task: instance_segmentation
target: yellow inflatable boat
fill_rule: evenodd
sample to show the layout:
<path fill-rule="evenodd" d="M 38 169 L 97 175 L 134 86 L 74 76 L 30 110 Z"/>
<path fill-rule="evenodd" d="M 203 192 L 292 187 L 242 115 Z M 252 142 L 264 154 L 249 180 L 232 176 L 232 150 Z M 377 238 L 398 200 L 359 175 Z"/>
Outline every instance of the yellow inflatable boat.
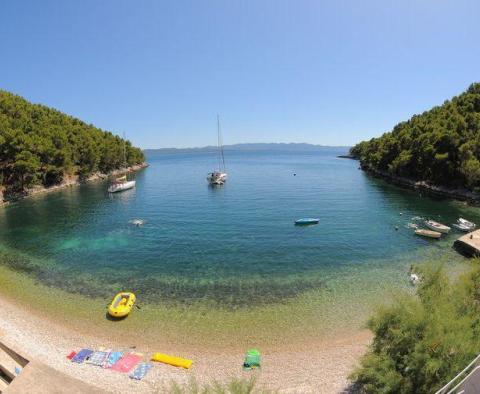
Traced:
<path fill-rule="evenodd" d="M 123 292 L 116 294 L 108 308 L 108 313 L 113 317 L 123 317 L 128 315 L 133 307 L 135 302 L 136 298 L 135 294 L 128 292 Z"/>

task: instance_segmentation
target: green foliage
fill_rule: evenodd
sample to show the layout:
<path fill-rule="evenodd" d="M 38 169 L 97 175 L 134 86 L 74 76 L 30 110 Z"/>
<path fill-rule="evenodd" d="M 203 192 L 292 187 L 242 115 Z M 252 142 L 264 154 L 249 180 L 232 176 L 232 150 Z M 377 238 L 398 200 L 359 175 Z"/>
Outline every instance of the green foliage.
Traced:
<path fill-rule="evenodd" d="M 363 166 L 371 169 L 388 172 L 392 175 L 408 177 L 417 180 L 429 181 L 435 184 L 458 187 L 465 187 L 473 190 L 480 187 L 480 83 L 475 83 L 470 86 L 467 91 L 440 106 L 431 109 L 420 115 L 416 115 L 407 121 L 397 124 L 392 131 L 381 136 L 358 144 L 351 149 L 351 154 L 360 159 Z"/>
<path fill-rule="evenodd" d="M 42 105 L 32 104 L 19 96 L 0 90 L 0 179 L 7 192 L 21 192 L 35 184 L 41 184 L 48 186 L 61 182 L 66 174 L 75 174 L 85 177 L 97 171 L 106 173 L 124 166 L 124 141 L 119 137 L 55 110 Z M 125 150 L 127 165 L 139 164 L 144 161 L 143 152 L 126 141 Z"/>
<path fill-rule="evenodd" d="M 441 268 L 425 268 L 421 275 L 423 279 L 416 295 L 400 297 L 391 305 L 380 308 L 367 324 L 374 335 L 374 339 L 367 354 L 362 358 L 360 367 L 350 377 L 365 393 L 431 393 L 443 386 L 467 365 L 480 351 L 480 268 L 477 266 L 454 283 L 450 282 Z"/>

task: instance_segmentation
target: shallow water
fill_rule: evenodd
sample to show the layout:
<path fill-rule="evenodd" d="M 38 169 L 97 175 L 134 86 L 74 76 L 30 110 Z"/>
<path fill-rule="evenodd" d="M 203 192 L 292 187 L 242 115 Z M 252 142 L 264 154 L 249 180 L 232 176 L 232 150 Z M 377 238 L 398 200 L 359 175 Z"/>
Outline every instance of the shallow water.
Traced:
<path fill-rule="evenodd" d="M 222 187 L 210 188 L 204 178 L 216 163 L 214 155 L 207 153 L 161 155 L 149 158 L 150 167 L 136 174 L 136 189 L 113 195 L 106 193 L 106 182 L 94 183 L 21 201 L 0 210 L 0 235 L 4 265 L 29 274 L 44 284 L 95 297 L 110 297 L 116 290 L 131 289 L 144 303 L 181 305 L 199 303 L 234 310 L 256 306 L 280 304 L 316 293 L 314 305 L 325 302 L 323 319 L 333 318 L 336 303 L 353 314 L 370 307 L 372 300 L 381 299 L 383 293 L 407 288 L 406 271 L 413 261 L 440 260 L 464 264 L 464 259 L 450 249 L 458 234 L 452 233 L 438 242 L 419 238 L 406 226 L 414 217 L 433 218 L 447 224 L 462 216 L 480 223 L 479 210 L 451 201 L 437 200 L 391 186 L 358 170 L 358 161 L 337 158 L 344 150 L 326 149 L 320 152 L 227 152 L 228 182 Z M 304 227 L 293 226 L 294 220 L 302 217 L 319 217 L 320 225 Z M 129 222 L 133 219 L 144 219 L 146 223 L 138 228 Z"/>

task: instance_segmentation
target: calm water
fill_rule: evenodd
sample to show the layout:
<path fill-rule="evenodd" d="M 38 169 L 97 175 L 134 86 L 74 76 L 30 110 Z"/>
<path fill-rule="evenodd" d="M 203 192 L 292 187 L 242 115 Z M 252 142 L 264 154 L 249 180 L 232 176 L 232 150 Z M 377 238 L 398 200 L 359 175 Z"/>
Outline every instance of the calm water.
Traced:
<path fill-rule="evenodd" d="M 358 162 L 335 157 L 345 151 L 331 149 L 316 153 L 229 152 L 227 156 L 229 179 L 224 187 L 211 188 L 206 184 L 205 175 L 215 165 L 215 156 L 207 153 L 165 155 L 148 159 L 151 167 L 137 174 L 137 189 L 110 196 L 106 192 L 107 183 L 99 182 L 22 201 L 0 210 L 0 234 L 5 263 L 35 276 L 40 282 L 75 292 L 109 298 L 114 290 L 133 289 L 143 300 L 154 302 L 188 303 L 202 301 L 232 307 L 280 302 L 312 290 L 334 291 L 338 288 L 348 289 L 355 298 L 355 287 L 384 281 L 389 287 L 405 281 L 405 270 L 413 259 L 446 256 L 461 260 L 451 249 L 455 233 L 440 241 L 420 240 L 406 225 L 415 216 L 436 218 L 448 224 L 461 215 L 480 222 L 478 211 L 458 203 L 435 200 L 393 187 L 367 176 L 357 169 Z M 294 227 L 293 221 L 302 217 L 320 217 L 320 225 L 308 227 Z M 128 222 L 136 218 L 145 220 L 144 227 L 136 227 Z"/>

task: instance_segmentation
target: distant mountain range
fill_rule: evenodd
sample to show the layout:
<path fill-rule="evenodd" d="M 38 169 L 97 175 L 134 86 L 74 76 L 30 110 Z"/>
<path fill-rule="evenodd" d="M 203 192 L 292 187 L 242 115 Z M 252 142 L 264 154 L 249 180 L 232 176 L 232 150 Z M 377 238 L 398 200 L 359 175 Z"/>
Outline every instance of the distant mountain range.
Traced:
<path fill-rule="evenodd" d="M 241 143 L 239 144 L 227 145 L 223 146 L 225 151 L 281 151 L 306 152 L 323 151 L 329 149 L 344 149 L 348 152 L 350 147 L 344 146 L 330 146 L 316 145 L 304 143 Z M 216 151 L 217 147 L 215 146 L 205 146 L 207 147 L 187 148 L 169 148 L 149 149 L 145 149 L 144 152 L 146 156 L 150 156 L 160 154 L 183 153 L 204 152 Z"/>

